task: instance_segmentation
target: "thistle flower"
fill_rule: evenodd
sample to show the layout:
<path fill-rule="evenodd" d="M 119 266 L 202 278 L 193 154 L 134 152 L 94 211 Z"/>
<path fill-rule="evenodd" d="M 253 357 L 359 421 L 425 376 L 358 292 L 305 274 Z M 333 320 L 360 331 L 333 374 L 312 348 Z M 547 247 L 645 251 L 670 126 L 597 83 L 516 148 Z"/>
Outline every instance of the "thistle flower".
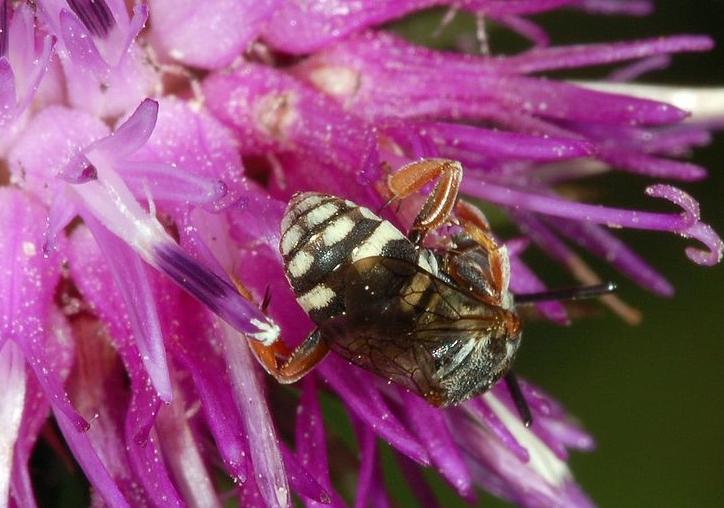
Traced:
<path fill-rule="evenodd" d="M 288 198 L 298 190 L 326 191 L 378 210 L 385 204 L 383 171 L 425 156 L 458 159 L 464 166 L 463 194 L 499 207 L 522 234 L 508 239 L 514 294 L 543 290 L 545 277 L 526 266 L 519 256 L 532 242 L 584 285 L 601 280 L 570 244 L 604 260 L 643 288 L 661 295 L 672 295 L 672 285 L 609 229 L 628 228 L 672 233 L 703 244 L 685 249 L 690 260 L 705 266 L 720 262 L 724 248 L 718 235 L 701 220 L 697 201 L 672 185 L 653 182 L 644 193 L 677 206 L 680 212 L 633 210 L 580 202 L 561 195 L 560 185 L 603 171 L 620 171 L 659 179 L 687 181 L 704 179 L 706 170 L 679 158 L 708 140 L 709 123 L 689 121 L 683 108 L 654 98 L 671 91 L 628 84 L 641 73 L 667 63 L 675 52 L 709 50 L 711 42 L 706 36 L 677 36 L 628 42 L 550 48 L 547 35 L 525 15 L 564 7 L 636 15 L 648 13 L 649 2 L 606 0 L 417 0 L 345 3 L 266 1 L 155 2 L 149 7 L 139 2 L 130 14 L 121 0 L 44 0 L 29 4 L 0 2 L 0 154 L 10 182 L 0 190 L 0 257 L 7 262 L 0 274 L 0 376 L 5 389 L 0 397 L 0 505 L 36 506 L 28 463 L 41 428 L 50 415 L 90 485 L 93 506 L 221 506 L 231 496 L 242 506 L 289 507 L 294 494 L 308 506 L 389 506 L 376 442 L 387 442 L 422 506 L 438 506 L 420 471 L 433 467 L 465 500 L 473 501 L 478 487 L 525 507 L 592 505 L 575 483 L 566 462 L 570 450 L 591 450 L 593 441 L 552 398 L 524 381 L 520 384 L 535 421 L 526 429 L 505 385 L 456 407 L 437 410 L 415 395 L 331 355 L 290 391 L 265 381 L 247 342 L 298 344 L 313 327 L 285 280 L 279 249 L 279 226 Z M 533 48 L 511 56 L 443 52 L 413 45 L 378 26 L 431 6 L 449 6 L 516 31 L 531 40 Z M 349 417 L 359 451 L 352 489 L 335 481 L 331 472 L 350 465 L 331 453 L 319 396 L 331 393 Z M 553 81 L 539 76 L 545 71 L 632 62 L 601 83 Z M 385 214 L 404 229 L 418 205 L 413 197 Z M 564 307 L 555 301 L 536 305 L 542 315 L 561 324 L 569 321 Z M 604 302 L 627 320 L 636 320 L 636 312 L 611 295 Z M 266 313 L 258 304 L 272 294 Z"/>

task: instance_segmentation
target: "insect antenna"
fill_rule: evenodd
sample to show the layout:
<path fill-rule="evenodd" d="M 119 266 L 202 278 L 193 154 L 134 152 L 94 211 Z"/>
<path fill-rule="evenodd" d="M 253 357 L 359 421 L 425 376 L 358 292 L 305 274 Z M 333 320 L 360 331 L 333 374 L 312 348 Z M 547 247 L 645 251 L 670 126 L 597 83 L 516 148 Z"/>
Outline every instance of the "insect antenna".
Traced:
<path fill-rule="evenodd" d="M 514 296 L 516 304 L 529 304 L 544 301 L 559 300 L 575 300 L 593 298 L 609 294 L 615 291 L 617 287 L 614 282 L 608 282 L 606 283 L 593 285 L 559 289 L 535 293 L 519 294 Z"/>
<path fill-rule="evenodd" d="M 521 390 L 516 376 L 512 370 L 510 370 L 506 373 L 505 378 L 506 384 L 521 419 L 526 428 L 531 426 L 533 419 L 530 409 L 524 395 Z"/>

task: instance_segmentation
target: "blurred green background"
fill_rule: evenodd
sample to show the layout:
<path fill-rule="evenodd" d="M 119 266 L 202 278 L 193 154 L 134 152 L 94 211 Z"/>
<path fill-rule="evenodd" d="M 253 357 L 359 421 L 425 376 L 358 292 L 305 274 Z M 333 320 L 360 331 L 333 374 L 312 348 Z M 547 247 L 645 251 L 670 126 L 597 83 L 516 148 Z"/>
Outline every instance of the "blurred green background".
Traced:
<path fill-rule="evenodd" d="M 577 480 L 600 507 L 724 507 L 724 267 L 699 267 L 688 261 L 683 252 L 689 241 L 658 233 L 622 231 L 619 235 L 673 283 L 677 294 L 670 300 L 649 295 L 602 264 L 592 263 L 601 274 L 619 282 L 621 297 L 644 313 L 643 323 L 631 328 L 606 311 L 563 328 L 537 322 L 528 324 L 516 366 L 517 372 L 558 398 L 596 438 L 599 448 L 591 454 L 574 454 L 570 463 Z M 536 17 L 546 28 L 554 43 L 600 42 L 681 33 L 705 33 L 717 40 L 717 48 L 710 53 L 675 56 L 671 68 L 646 75 L 641 81 L 696 86 L 724 86 L 724 2 L 711 0 L 657 2 L 657 11 L 648 18 L 598 17 L 566 12 Z M 697 150 L 692 160 L 710 169 L 710 178 L 700 183 L 679 185 L 701 201 L 703 220 L 724 234 L 724 136 L 720 132 L 709 147 Z M 659 205 L 642 195 L 649 179 L 628 175 L 599 178 L 586 187 L 597 189 L 596 201 L 647 208 Z M 431 14 L 402 24 L 401 30 L 410 37 L 424 39 L 429 30 L 423 26 L 435 17 Z M 523 47 L 520 39 L 495 30 L 491 37 L 492 52 Z M 525 258 L 552 281 L 561 273 L 540 255 Z M 456 28 L 442 33 L 443 45 L 453 44 L 456 30 L 475 30 L 472 21 L 459 20 Z M 483 494 L 478 505 L 490 508 L 509 505 Z M 443 506 L 464 506 L 442 486 Z M 605 75 L 601 68 L 564 77 L 593 77 Z"/>

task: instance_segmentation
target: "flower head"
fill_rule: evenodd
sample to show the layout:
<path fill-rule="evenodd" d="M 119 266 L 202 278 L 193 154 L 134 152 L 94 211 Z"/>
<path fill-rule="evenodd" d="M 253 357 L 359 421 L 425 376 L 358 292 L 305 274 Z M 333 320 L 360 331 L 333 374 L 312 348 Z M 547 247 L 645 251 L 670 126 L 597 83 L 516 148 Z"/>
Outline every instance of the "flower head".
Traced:
<path fill-rule="evenodd" d="M 49 413 L 92 487 L 93 503 L 114 506 L 220 506 L 232 495 L 243 506 L 287 507 L 296 494 L 309 506 L 387 506 L 390 502 L 382 477 L 377 440 L 386 441 L 423 506 L 437 506 L 421 470 L 433 467 L 465 500 L 473 501 L 479 487 L 524 507 L 591 506 L 566 464 L 569 450 L 591 450 L 594 442 L 549 395 L 521 380 L 520 390 L 534 417 L 529 429 L 519 417 L 520 399 L 503 383 L 458 406 L 438 410 L 411 392 L 331 354 L 290 391 L 265 380 L 255 358 L 261 344 L 280 357 L 307 337 L 314 325 L 293 296 L 280 251 L 280 225 L 290 196 L 303 189 L 325 192 L 376 210 L 405 232 L 425 199 L 416 195 L 388 207 L 387 171 L 420 158 L 453 158 L 465 167 L 461 193 L 499 208 L 521 234 L 497 241 L 510 258 L 510 289 L 515 295 L 544 291 L 546 274 L 537 274 L 520 259 L 523 250 L 535 244 L 582 285 L 601 281 L 577 249 L 601 258 L 643 288 L 661 295 L 673 294 L 672 285 L 610 230 L 624 228 L 671 233 L 699 243 L 685 248 L 688 259 L 703 266 L 719 263 L 724 249 L 721 239 L 702 219 L 697 201 L 669 183 L 651 183 L 643 193 L 674 206 L 676 211 L 635 210 L 582 202 L 561 192 L 563 185 L 607 170 L 687 182 L 705 178 L 706 170 L 680 158 L 709 139 L 709 124 L 690 119 L 682 106 L 657 99 L 667 90 L 629 84 L 641 73 L 666 65 L 676 52 L 709 50 L 712 41 L 705 36 L 677 36 L 637 41 L 551 47 L 546 32 L 526 15 L 566 7 L 593 13 L 645 14 L 651 7 L 647 1 L 587 0 L 414 0 L 346 3 L 334 1 L 289 2 L 280 0 L 138 3 L 130 13 L 122 0 L 41 0 L 35 5 L 0 2 L 0 150 L 10 181 L 0 191 L 0 256 L 5 262 L 0 277 L 0 378 L 6 388 L 0 397 L 0 505 L 35 506 L 27 461 Z M 514 55 L 444 52 L 412 44 L 379 26 L 435 5 L 477 15 L 481 44 L 489 22 L 510 28 L 530 40 L 533 48 Z M 331 454 L 320 397 L 330 392 L 349 418 L 359 452 L 351 491 L 330 473 L 355 462 Z M 631 62 L 600 82 L 569 82 L 542 77 L 548 71 Z M 428 246 L 443 248 L 461 229 L 455 216 L 427 238 Z M 540 302 L 537 311 L 556 323 L 570 320 L 561 302 Z M 636 311 L 610 294 L 602 301 L 629 322 L 639 318 Z M 480 213 L 463 204 L 455 213 L 470 214 L 481 228 L 489 227 Z"/>

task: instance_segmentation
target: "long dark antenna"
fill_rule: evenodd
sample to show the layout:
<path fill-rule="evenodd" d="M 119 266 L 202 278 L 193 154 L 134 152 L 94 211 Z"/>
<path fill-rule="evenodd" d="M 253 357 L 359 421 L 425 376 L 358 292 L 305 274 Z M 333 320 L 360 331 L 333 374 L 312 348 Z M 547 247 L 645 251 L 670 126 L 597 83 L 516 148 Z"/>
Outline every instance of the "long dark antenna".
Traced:
<path fill-rule="evenodd" d="M 533 420 L 531 412 L 524 395 L 521 390 L 516 376 L 512 370 L 509 370 L 505 376 L 506 383 L 516 408 L 525 427 L 530 427 Z"/>
<path fill-rule="evenodd" d="M 601 284 L 569 288 L 559 289 L 535 293 L 521 294 L 515 295 L 515 302 L 518 304 L 529 304 L 543 301 L 560 300 L 573 300 L 593 298 L 609 294 L 615 291 L 617 287 L 613 281 Z"/>

